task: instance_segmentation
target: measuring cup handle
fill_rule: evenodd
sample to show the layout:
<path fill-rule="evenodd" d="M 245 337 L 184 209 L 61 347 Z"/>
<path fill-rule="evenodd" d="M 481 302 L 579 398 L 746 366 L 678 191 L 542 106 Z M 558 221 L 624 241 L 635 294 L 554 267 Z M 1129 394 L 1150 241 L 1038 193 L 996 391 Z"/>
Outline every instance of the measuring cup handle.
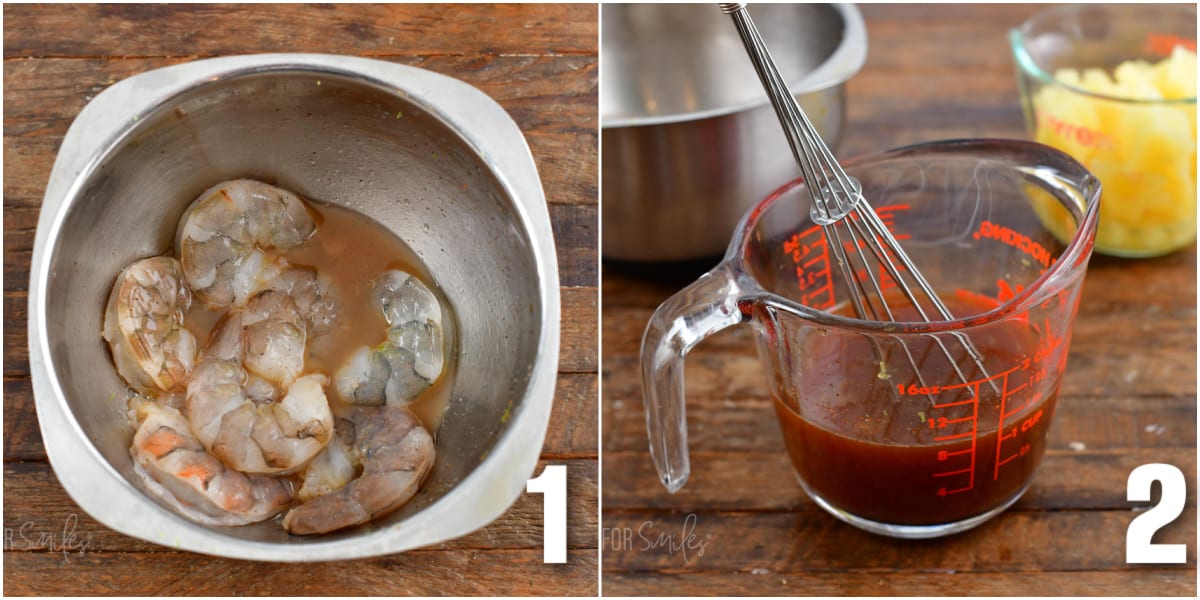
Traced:
<path fill-rule="evenodd" d="M 743 311 L 741 295 L 734 277 L 726 265 L 721 265 L 707 273 L 660 305 L 647 325 L 641 348 L 641 358 L 647 427 L 652 458 L 662 483 L 673 494 L 685 484 L 690 472 L 687 443 L 684 384 L 684 356 L 701 340 L 721 330 L 749 319 L 749 311 Z"/>

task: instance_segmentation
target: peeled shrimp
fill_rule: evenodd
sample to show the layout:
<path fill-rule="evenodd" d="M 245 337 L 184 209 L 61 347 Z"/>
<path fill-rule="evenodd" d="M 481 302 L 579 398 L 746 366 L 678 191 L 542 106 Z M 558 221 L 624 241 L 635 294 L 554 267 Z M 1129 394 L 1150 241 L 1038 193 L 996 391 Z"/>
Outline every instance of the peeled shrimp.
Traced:
<path fill-rule="evenodd" d="M 183 326 L 184 315 L 191 305 L 192 296 L 184 281 L 179 262 L 172 258 L 160 256 L 137 261 L 127 267 L 119 274 L 108 301 L 102 333 L 109 344 L 119 374 L 136 390 L 151 393 L 183 391 L 196 359 L 197 344 L 193 335 Z"/>
<path fill-rule="evenodd" d="M 384 274 L 375 285 L 375 299 L 389 327 L 384 341 L 373 349 L 365 346 L 358 349 L 335 375 L 335 387 L 343 400 L 354 404 L 377 405 L 407 405 L 431 386 L 443 370 L 442 312 L 437 297 L 416 278 L 403 271 L 391 270 Z"/>
<path fill-rule="evenodd" d="M 198 299 L 213 309 L 242 303 L 261 287 L 261 273 L 269 261 L 264 249 L 286 249 L 304 242 L 316 231 L 316 224 L 298 196 L 286 190 L 247 178 L 221 182 L 202 193 L 186 210 L 178 226 L 176 243 L 187 282 Z"/>
<path fill-rule="evenodd" d="M 333 288 L 320 276 L 315 268 L 290 264 L 284 257 L 278 257 L 271 265 L 269 270 L 260 273 L 261 289 L 278 291 L 288 295 L 294 300 L 307 325 L 308 336 L 312 338 L 323 334 L 332 329 L 337 318 L 336 305 L 333 299 Z"/>
<path fill-rule="evenodd" d="M 249 476 L 229 468 L 208 452 L 192 433 L 185 418 L 177 410 L 138 397 L 134 408 L 140 424 L 135 434 L 131 451 L 136 471 L 149 491 L 155 496 L 188 518 L 201 524 L 223 526 L 239 526 L 266 520 L 281 512 L 291 503 L 292 495 L 289 484 L 280 478 Z"/>
<path fill-rule="evenodd" d="M 301 488 L 297 491 L 296 498 L 301 502 L 306 502 L 314 498 L 339 490 L 344 487 L 357 476 L 356 461 L 350 448 L 343 442 L 343 438 L 352 434 L 352 429 L 347 433 L 345 426 L 354 427 L 347 419 L 338 419 L 334 434 L 329 444 L 314 459 L 304 471 Z M 341 435 L 335 432 L 338 428 L 344 431 Z"/>
<path fill-rule="evenodd" d="M 186 409 L 191 428 L 205 448 L 236 470 L 256 474 L 285 474 L 301 468 L 326 446 L 333 432 L 334 421 L 324 391 L 329 379 L 320 373 L 299 376 L 303 366 L 305 343 L 305 324 L 293 300 L 285 294 L 269 290 L 253 296 L 244 307 L 231 310 L 220 323 L 202 353 L 187 388 Z"/>
<path fill-rule="evenodd" d="M 355 407 L 346 419 L 351 424 L 345 440 L 354 459 L 361 464 L 362 474 L 339 489 L 306 502 L 288 512 L 283 519 L 283 527 L 293 534 L 302 535 L 329 532 L 361 524 L 397 509 L 413 497 L 433 464 L 435 451 L 432 438 L 410 410 L 397 406 Z"/>

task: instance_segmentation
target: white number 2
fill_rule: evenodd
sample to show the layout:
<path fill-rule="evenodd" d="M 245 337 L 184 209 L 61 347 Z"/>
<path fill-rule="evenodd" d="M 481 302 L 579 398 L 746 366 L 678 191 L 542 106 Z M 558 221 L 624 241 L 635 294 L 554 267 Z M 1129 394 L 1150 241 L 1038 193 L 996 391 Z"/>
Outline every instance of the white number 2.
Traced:
<path fill-rule="evenodd" d="M 527 492 L 543 494 L 543 529 L 544 563 L 566 563 L 566 465 L 548 465 L 537 478 L 527 480 Z"/>
<path fill-rule="evenodd" d="M 1134 519 L 1128 526 L 1126 542 L 1126 563 L 1148 563 L 1161 564 L 1186 562 L 1186 544 L 1152 544 L 1152 537 L 1159 529 L 1175 520 L 1183 511 L 1186 499 L 1186 483 L 1182 471 L 1173 465 L 1155 463 L 1138 466 L 1130 473 L 1127 484 L 1127 500 L 1133 502 L 1151 501 L 1151 489 L 1154 481 L 1160 481 L 1162 491 L 1159 503 Z"/>

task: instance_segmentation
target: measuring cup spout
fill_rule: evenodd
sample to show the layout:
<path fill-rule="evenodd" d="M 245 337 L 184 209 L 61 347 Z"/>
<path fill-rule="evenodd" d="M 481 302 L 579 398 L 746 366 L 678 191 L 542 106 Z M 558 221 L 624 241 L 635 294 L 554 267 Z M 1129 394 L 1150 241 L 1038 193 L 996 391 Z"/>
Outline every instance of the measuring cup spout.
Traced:
<path fill-rule="evenodd" d="M 1015 157 L 1016 169 L 1057 199 L 1057 205 L 1062 207 L 1046 213 L 1048 218 L 1055 219 L 1066 224 L 1059 233 L 1067 247 L 1058 259 L 1073 267 L 1083 267 L 1090 257 L 1098 224 L 1102 186 L 1100 180 L 1074 158 L 1056 149 L 1039 145 L 1029 145 L 1020 151 L 1032 155 L 1023 157 Z M 1075 268 L 1058 270 L 1057 277 L 1081 276 Z"/>
<path fill-rule="evenodd" d="M 687 428 L 684 386 L 684 356 L 701 340 L 727 327 L 746 321 L 749 317 L 741 308 L 741 294 L 734 276 L 726 264 L 722 264 L 670 298 L 657 309 L 647 326 L 641 346 L 641 358 L 647 429 L 652 459 L 662 482 L 669 492 L 674 493 L 684 485 L 690 473 L 687 443 Z"/>

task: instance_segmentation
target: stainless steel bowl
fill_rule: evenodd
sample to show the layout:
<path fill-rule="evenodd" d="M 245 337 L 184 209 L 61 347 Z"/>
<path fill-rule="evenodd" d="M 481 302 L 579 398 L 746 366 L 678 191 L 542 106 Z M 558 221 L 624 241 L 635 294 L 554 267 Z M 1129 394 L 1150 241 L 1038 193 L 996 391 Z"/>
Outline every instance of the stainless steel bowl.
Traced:
<path fill-rule="evenodd" d="M 681 260 L 722 254 L 740 217 L 752 205 L 799 172 L 785 138 L 732 23 L 715 5 L 603 4 L 601 58 L 603 256 L 632 261 Z M 844 82 L 860 69 L 866 58 L 867 40 L 862 16 L 853 5 L 755 4 L 748 7 L 790 88 L 827 143 L 834 147 L 841 135 L 844 118 Z"/>
<path fill-rule="evenodd" d="M 286 561 L 344 559 L 392 553 L 461 536 L 494 520 L 523 492 L 540 452 L 552 404 L 558 355 L 560 307 L 556 261 L 547 207 L 533 160 L 520 130 L 502 108 L 477 89 L 447 76 L 375 60 L 324 55 L 276 54 L 204 60 L 151 71 L 114 84 L 85 107 L 65 137 L 46 189 L 33 252 L 29 300 L 30 360 L 39 421 L 49 459 L 64 488 L 85 511 L 116 531 L 171 547 L 230 557 Z M 100 336 L 103 305 L 117 273 L 127 262 L 168 251 L 178 219 L 188 202 L 214 182 L 240 176 L 263 178 L 312 198 L 352 207 L 389 227 L 416 251 L 445 292 L 458 320 L 458 370 L 437 442 L 437 465 L 419 495 L 399 511 L 369 525 L 330 536 L 291 537 L 274 521 L 241 528 L 206 528 L 185 520 L 138 491 L 128 451 L 132 434 L 125 417 L 126 392 Z"/>

